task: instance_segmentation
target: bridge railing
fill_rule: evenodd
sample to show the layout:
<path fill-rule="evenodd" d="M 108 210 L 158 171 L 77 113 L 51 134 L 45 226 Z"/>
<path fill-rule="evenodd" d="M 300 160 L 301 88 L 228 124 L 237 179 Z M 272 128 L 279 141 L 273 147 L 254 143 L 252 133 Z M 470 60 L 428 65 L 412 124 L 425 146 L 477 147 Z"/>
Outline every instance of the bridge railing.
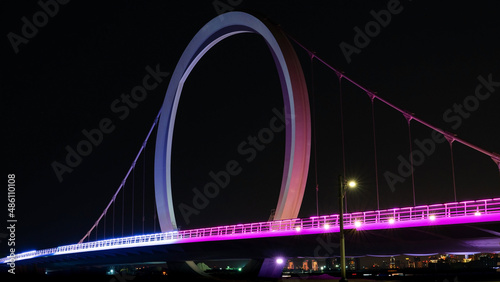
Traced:
<path fill-rule="evenodd" d="M 229 238 L 233 235 L 273 232 L 312 230 L 320 228 L 327 229 L 339 227 L 339 214 L 301 218 L 272 221 L 229 225 L 194 229 L 116 238 L 69 245 L 53 248 L 16 254 L 15 260 L 29 259 L 35 257 L 104 249 L 150 245 L 161 243 L 170 243 L 187 239 L 224 236 Z M 348 213 L 344 214 L 344 225 L 348 228 L 356 228 L 362 225 L 403 222 L 423 220 L 434 220 L 440 218 L 456 218 L 468 216 L 477 216 L 493 214 L 500 214 L 500 198 L 438 204 L 370 211 Z M 0 258 L 0 263 L 8 263 L 12 257 Z"/>
<path fill-rule="evenodd" d="M 60 253 L 90 249 L 95 249 L 126 245 L 137 245 L 143 243 L 157 242 L 208 237 L 234 235 L 269 232 L 296 231 L 320 228 L 325 228 L 338 227 L 339 223 L 339 214 L 329 215 L 299 219 L 290 219 L 273 221 L 220 226 L 145 235 L 127 237 L 91 242 L 60 247 L 56 251 Z M 445 217 L 478 216 L 482 214 L 500 213 L 500 198 L 495 199 L 490 199 L 474 201 L 470 201 L 399 208 L 383 210 L 347 213 L 344 216 L 344 223 L 347 228 L 352 226 L 379 223 L 394 223 L 404 221 L 444 218 Z"/>

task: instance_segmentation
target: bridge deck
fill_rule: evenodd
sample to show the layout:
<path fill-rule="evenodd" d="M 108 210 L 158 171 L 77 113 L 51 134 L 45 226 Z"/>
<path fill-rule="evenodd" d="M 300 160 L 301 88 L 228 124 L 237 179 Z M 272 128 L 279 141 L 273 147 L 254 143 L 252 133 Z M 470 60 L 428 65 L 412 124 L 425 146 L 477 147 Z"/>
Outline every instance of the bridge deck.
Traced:
<path fill-rule="evenodd" d="M 109 239 L 69 245 L 17 254 L 14 259 L 18 261 L 40 257 L 76 253 L 137 247 L 186 243 L 257 238 L 328 233 L 334 233 L 339 232 L 339 214 L 273 221 L 220 226 L 125 237 Z M 344 214 L 344 229 L 371 230 L 446 225 L 500 221 L 500 198 L 429 205 L 350 213 Z M 0 263 L 7 263 L 12 260 L 12 256 L 0 259 Z"/>

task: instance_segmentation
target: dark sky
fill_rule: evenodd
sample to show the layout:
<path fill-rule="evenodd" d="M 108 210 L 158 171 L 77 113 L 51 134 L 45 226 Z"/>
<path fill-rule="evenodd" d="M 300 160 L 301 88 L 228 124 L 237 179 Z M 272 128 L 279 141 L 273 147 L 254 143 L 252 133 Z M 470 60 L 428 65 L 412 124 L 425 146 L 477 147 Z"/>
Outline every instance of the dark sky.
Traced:
<path fill-rule="evenodd" d="M 1 3 L 3 71 L 1 82 L 4 150 L 2 171 L 5 181 L 3 195 L 7 194 L 7 174 L 16 174 L 16 238 L 19 251 L 46 248 L 77 242 L 97 219 L 122 181 L 161 106 L 170 77 L 166 77 L 126 112 L 120 98 L 142 83 L 150 68 L 172 73 L 184 49 L 202 26 L 218 14 L 211 1 L 157 1 L 153 3 L 121 1 L 114 4 L 71 2 L 48 7 L 52 15 L 44 17 L 42 7 L 34 1 Z M 421 1 L 330 1 L 243 1 L 234 1 L 237 10 L 254 11 L 267 16 L 333 66 L 387 100 L 429 122 L 489 151 L 500 152 L 499 116 L 500 68 L 500 21 L 496 2 L 469 3 Z M 278 133 L 250 163 L 237 151 L 238 145 L 268 126 L 274 108 L 282 110 L 283 102 L 277 73 L 265 42 L 254 34 L 243 34 L 226 39 L 207 53 L 193 71 L 184 88 L 176 122 L 172 166 L 175 208 L 182 203 L 192 206 L 193 188 L 201 188 L 210 180 L 209 171 L 220 172 L 230 160 L 240 161 L 242 170 L 209 204 L 186 222 L 177 210 L 177 220 L 182 229 L 205 226 L 267 220 L 278 199 L 284 156 L 284 132 Z M 343 171 L 339 107 L 339 84 L 335 74 L 316 61 L 314 65 L 315 114 L 320 214 L 337 213 L 337 177 Z M 370 100 L 366 94 L 344 81 L 342 85 L 344 105 L 346 171 L 348 176 L 357 178 L 361 186 L 348 194 L 349 211 L 376 209 L 373 137 Z M 397 173 L 402 157 L 408 159 L 409 147 L 406 121 L 401 114 L 375 101 L 380 204 L 382 209 L 413 204 L 411 177 L 405 177 L 391 189 L 384 177 L 385 172 Z M 488 157 L 455 143 L 453 147 L 458 201 L 499 197 L 500 182 L 498 169 Z M 445 142 L 436 146 L 415 169 L 416 205 L 453 201 L 449 145 Z M 155 134 L 146 149 L 146 161 L 141 156 L 134 174 L 135 182 L 126 186 L 124 233 L 142 232 L 142 190 L 145 185 L 145 232 L 153 232 L 153 167 Z M 108 131 L 77 164 L 71 173 L 64 173 L 61 182 L 51 166 L 53 162 L 65 163 L 67 145 L 74 149 L 85 137 L 83 131 L 91 132 L 105 122 Z M 385 15 L 389 5 L 394 12 L 378 30 L 347 59 L 340 47 L 341 42 L 354 46 L 357 31 L 374 20 L 374 14 Z M 313 157 L 300 217 L 315 215 L 315 173 Z M 413 148 L 431 137 L 431 130 L 412 122 L 411 129 Z M 297 48 L 307 81 L 311 85 L 311 67 L 306 52 Z M 481 84 L 479 77 L 492 81 L 490 96 L 483 86 L 481 99 L 474 98 L 476 87 Z M 115 234 L 121 234 L 121 200 L 118 196 L 115 215 Z M 132 188 L 135 192 L 134 220 L 130 219 Z M 27 26 L 35 14 L 39 27 L 34 29 Z M 113 220 L 108 214 L 106 232 L 109 237 Z M 3 257 L 7 246 L 3 240 L 0 251 Z"/>

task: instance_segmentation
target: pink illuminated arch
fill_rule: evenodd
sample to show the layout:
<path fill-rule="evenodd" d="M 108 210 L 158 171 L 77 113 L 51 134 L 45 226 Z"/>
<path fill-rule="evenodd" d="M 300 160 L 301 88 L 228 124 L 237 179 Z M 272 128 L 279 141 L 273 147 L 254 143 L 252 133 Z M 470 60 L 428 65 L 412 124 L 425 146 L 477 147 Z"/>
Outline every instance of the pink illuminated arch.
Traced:
<path fill-rule="evenodd" d="M 310 114 L 307 88 L 300 63 L 291 44 L 280 29 L 264 20 L 244 12 L 229 12 L 213 19 L 204 26 L 194 37 L 184 51 L 174 71 L 169 84 L 162 107 L 157 136 L 155 158 L 155 193 L 158 215 L 161 228 L 163 232 L 171 231 L 177 229 L 172 197 L 171 176 L 171 154 L 174 126 L 177 109 L 184 83 L 191 71 L 207 51 L 220 41 L 230 36 L 241 33 L 255 33 L 261 35 L 265 40 L 273 56 L 279 74 L 284 102 L 285 110 L 286 142 L 284 166 L 281 188 L 275 214 L 275 220 L 297 217 L 300 209 L 307 179 L 310 155 Z"/>

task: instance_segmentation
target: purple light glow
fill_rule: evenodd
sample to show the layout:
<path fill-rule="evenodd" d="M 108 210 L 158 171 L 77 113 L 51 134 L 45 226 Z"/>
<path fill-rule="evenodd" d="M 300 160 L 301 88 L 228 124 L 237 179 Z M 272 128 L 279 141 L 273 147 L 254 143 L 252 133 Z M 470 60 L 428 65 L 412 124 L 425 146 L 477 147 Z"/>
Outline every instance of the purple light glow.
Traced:
<path fill-rule="evenodd" d="M 354 225 L 356 228 L 360 228 L 362 224 L 361 221 L 356 220 L 354 224 Z"/>

